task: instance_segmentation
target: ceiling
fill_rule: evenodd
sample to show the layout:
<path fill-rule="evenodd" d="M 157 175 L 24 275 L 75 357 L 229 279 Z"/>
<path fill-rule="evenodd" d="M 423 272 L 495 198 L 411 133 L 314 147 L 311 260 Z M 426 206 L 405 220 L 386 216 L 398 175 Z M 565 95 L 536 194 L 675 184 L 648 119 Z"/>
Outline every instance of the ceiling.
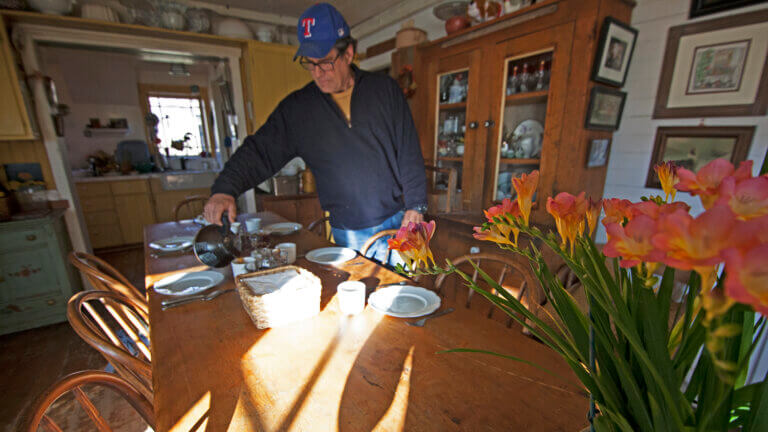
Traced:
<path fill-rule="evenodd" d="M 305 9 L 319 1 L 315 0 L 200 0 L 199 3 L 210 3 L 222 6 L 229 6 L 233 8 L 244 9 L 259 12 L 298 18 Z M 390 9 L 402 3 L 405 3 L 409 0 L 334 0 L 330 2 L 341 12 L 351 28 Z"/>

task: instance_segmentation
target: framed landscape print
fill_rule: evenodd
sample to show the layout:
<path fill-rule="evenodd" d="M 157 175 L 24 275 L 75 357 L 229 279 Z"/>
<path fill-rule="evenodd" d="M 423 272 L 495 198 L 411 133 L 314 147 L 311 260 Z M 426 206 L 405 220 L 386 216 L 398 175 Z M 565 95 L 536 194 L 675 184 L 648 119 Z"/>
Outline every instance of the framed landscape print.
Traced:
<path fill-rule="evenodd" d="M 673 27 L 669 31 L 653 117 L 658 118 L 709 117 L 732 116 L 754 116 L 765 115 L 768 104 L 768 9 L 755 12 Z"/>
<path fill-rule="evenodd" d="M 646 187 L 655 188 L 661 188 L 654 167 L 661 162 L 671 162 L 680 167 L 696 172 L 702 167 L 713 160 L 720 158 L 728 159 L 736 166 L 747 158 L 748 153 L 755 130 L 755 126 L 735 127 L 658 127 L 654 147 L 646 181 Z"/>
<path fill-rule="evenodd" d="M 604 166 L 607 164 L 611 139 L 594 139 L 590 141 L 589 151 L 587 157 L 587 168 L 591 168 Z"/>
<path fill-rule="evenodd" d="M 603 83 L 620 87 L 624 85 L 638 34 L 637 30 L 611 17 L 606 17 L 603 23 L 596 56 L 592 72 L 592 80 Z"/>
<path fill-rule="evenodd" d="M 768 0 L 691 0 L 691 5 L 689 18 L 693 18 L 706 15 L 756 4 L 764 2 Z"/>
<path fill-rule="evenodd" d="M 600 86 L 594 86 L 591 92 L 590 103 L 587 112 L 587 116 L 585 124 L 585 128 L 595 130 L 599 130 L 614 131 L 618 129 L 620 122 L 626 97 L 626 93 L 611 88 Z"/>

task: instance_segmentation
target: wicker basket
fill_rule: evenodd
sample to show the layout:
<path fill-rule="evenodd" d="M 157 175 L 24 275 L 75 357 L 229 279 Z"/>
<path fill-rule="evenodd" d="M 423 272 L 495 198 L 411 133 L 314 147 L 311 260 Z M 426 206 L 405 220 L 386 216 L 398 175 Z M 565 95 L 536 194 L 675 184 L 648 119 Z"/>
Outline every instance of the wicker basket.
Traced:
<path fill-rule="evenodd" d="M 321 282 L 319 278 L 304 268 L 290 265 L 272 269 L 243 274 L 236 277 L 236 285 L 242 304 L 257 328 L 262 329 L 276 327 L 318 315 L 320 307 Z"/>

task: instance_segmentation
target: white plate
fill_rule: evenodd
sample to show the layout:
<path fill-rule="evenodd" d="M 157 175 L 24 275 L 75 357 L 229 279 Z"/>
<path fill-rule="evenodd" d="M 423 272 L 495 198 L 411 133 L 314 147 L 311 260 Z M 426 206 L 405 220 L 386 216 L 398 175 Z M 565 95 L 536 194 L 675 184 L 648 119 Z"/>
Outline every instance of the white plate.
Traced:
<path fill-rule="evenodd" d="M 205 219 L 203 215 L 199 215 L 194 218 L 194 222 L 200 225 L 205 226 L 210 225 L 210 222 L 209 222 Z"/>
<path fill-rule="evenodd" d="M 539 156 L 542 148 L 542 140 L 544 128 L 540 122 L 530 119 L 522 122 L 517 126 L 513 132 L 513 136 L 521 142 L 525 139 L 533 140 L 531 141 L 529 150 L 521 157 L 526 158 L 534 158 Z"/>
<path fill-rule="evenodd" d="M 301 229 L 302 225 L 298 223 L 292 222 L 283 222 L 269 225 L 264 227 L 264 231 L 268 234 L 277 235 L 285 235 L 293 233 Z"/>
<path fill-rule="evenodd" d="M 163 251 L 178 251 L 192 246 L 194 241 L 194 236 L 174 236 L 171 237 L 154 241 L 149 244 L 150 248 Z"/>
<path fill-rule="evenodd" d="M 174 296 L 180 296 L 196 294 L 219 284 L 224 280 L 224 275 L 218 272 L 212 271 L 201 271 L 197 272 L 180 273 L 165 278 L 155 283 L 153 289 L 160 294 Z"/>
<path fill-rule="evenodd" d="M 368 304 L 375 310 L 379 312 L 393 317 L 408 318 L 418 317 L 430 314 L 439 308 L 441 303 L 440 297 L 435 293 L 424 288 L 413 286 L 406 285 L 402 286 L 393 286 L 380 289 L 371 294 L 368 299 Z"/>
<path fill-rule="evenodd" d="M 342 247 L 327 247 L 313 250 L 309 252 L 304 257 L 309 261 L 321 264 L 333 265 L 343 263 L 353 259 L 357 256 L 357 252 L 353 249 Z"/>

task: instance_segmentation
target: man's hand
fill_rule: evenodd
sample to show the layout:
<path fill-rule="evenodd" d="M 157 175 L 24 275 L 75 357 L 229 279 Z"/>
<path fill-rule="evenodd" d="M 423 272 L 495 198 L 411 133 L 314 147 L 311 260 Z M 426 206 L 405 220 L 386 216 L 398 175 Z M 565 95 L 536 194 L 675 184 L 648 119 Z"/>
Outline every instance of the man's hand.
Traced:
<path fill-rule="evenodd" d="M 402 220 L 401 227 L 406 227 L 410 221 L 417 224 L 424 221 L 424 218 L 422 214 L 414 210 L 406 210 Z"/>
<path fill-rule="evenodd" d="M 209 223 L 221 225 L 222 212 L 228 211 L 230 222 L 235 222 L 237 209 L 236 206 L 235 198 L 227 194 L 218 193 L 212 195 L 205 205 L 203 213 L 204 217 Z"/>

